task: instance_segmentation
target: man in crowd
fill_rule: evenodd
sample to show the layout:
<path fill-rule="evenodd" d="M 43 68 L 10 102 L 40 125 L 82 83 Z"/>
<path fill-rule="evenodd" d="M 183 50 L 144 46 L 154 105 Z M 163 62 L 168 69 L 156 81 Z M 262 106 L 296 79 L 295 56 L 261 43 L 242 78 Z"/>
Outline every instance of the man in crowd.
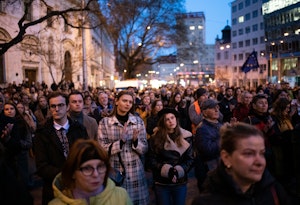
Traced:
<path fill-rule="evenodd" d="M 225 95 L 219 104 L 221 113 L 223 114 L 223 122 L 230 122 L 230 121 L 233 116 L 233 110 L 237 104 L 237 100 L 236 99 L 233 95 L 233 89 L 231 87 L 227 87 L 225 91 Z"/>
<path fill-rule="evenodd" d="M 67 117 L 67 110 L 69 109 L 68 100 L 67 96 L 59 92 L 52 92 L 48 97 L 48 102 L 50 109 L 52 117 L 48 119 L 44 126 L 38 129 L 36 133 L 35 141 L 35 150 L 36 158 L 37 173 L 43 180 L 43 187 L 42 204 L 45 205 L 53 198 L 52 182 L 55 177 L 61 170 L 66 159 L 68 155 L 69 150 L 72 144 L 79 138 L 88 139 L 88 135 L 86 130 L 80 123 L 72 121 L 71 119 Z"/>
<path fill-rule="evenodd" d="M 103 118 L 108 116 L 112 110 L 113 106 L 110 104 L 109 103 L 108 96 L 105 92 L 101 91 L 100 91 L 98 95 L 98 105 L 96 109 L 95 109 L 93 113 L 93 117 L 96 119 L 97 123 Z"/>
<path fill-rule="evenodd" d="M 85 127 L 87 131 L 89 138 L 96 140 L 97 140 L 98 125 L 95 119 L 83 113 L 83 109 L 84 105 L 83 101 L 83 97 L 82 93 L 76 90 L 73 90 L 69 95 L 69 110 L 68 115 L 73 121 L 77 121 Z"/>

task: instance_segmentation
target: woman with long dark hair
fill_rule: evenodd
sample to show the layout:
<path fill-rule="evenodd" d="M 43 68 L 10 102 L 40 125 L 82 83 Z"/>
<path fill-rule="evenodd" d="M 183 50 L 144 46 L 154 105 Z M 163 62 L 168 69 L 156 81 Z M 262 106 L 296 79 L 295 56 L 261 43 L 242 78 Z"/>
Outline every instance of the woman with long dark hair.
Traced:
<path fill-rule="evenodd" d="M 192 133 L 180 127 L 177 117 L 179 117 L 178 113 L 175 109 L 169 108 L 165 108 L 159 112 L 158 129 L 150 139 L 149 152 L 149 162 L 153 172 L 153 177 L 155 185 L 155 192 L 157 203 L 159 205 L 181 205 L 185 204 L 187 185 L 187 175 L 193 163 L 192 138 Z"/>

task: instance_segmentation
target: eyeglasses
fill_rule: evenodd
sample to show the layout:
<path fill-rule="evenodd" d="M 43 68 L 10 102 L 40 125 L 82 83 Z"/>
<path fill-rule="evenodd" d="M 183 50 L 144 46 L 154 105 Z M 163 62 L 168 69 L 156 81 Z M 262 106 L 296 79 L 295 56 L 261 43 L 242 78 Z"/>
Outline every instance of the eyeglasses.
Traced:
<path fill-rule="evenodd" d="M 91 176 L 94 172 L 96 169 L 98 173 L 99 174 L 103 174 L 105 173 L 107 169 L 105 165 L 100 165 L 95 168 L 91 166 L 87 166 L 79 168 L 79 169 L 83 175 L 87 176 Z"/>
<path fill-rule="evenodd" d="M 61 108 L 66 105 L 63 103 L 59 103 L 61 104 L 52 104 L 51 103 L 50 108 L 55 109 L 57 108 L 55 107 Z"/>

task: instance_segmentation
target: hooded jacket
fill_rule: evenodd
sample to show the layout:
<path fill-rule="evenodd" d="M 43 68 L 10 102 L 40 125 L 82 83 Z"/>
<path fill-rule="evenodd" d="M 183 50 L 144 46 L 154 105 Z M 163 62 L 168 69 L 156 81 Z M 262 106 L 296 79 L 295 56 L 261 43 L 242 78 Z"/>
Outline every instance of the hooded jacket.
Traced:
<path fill-rule="evenodd" d="M 122 205 L 131 205 L 132 203 L 125 189 L 120 187 L 115 186 L 114 182 L 110 179 L 108 177 L 107 182 L 107 183 L 104 190 L 99 194 L 90 198 L 89 201 L 89 205 L 117 205 L 115 204 Z M 67 205 L 65 204 L 72 205 L 88 205 L 87 201 L 83 199 L 74 199 L 67 195 L 65 190 L 61 183 L 61 174 L 58 174 L 54 180 L 52 185 L 54 192 L 55 199 L 51 200 L 49 204 L 50 205 Z"/>

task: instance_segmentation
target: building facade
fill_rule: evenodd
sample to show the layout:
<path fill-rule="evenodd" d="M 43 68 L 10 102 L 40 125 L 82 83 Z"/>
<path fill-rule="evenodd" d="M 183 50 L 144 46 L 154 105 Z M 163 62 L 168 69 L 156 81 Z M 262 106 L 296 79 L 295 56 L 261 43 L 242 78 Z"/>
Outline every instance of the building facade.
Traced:
<path fill-rule="evenodd" d="M 300 65 L 299 67 L 300 59 L 300 0 L 287 1 L 283 0 L 263 0 L 262 10 L 265 24 L 266 46 L 266 52 L 270 67 L 269 71 L 270 81 L 274 82 L 278 82 L 283 80 L 289 82 L 292 86 L 296 85 L 300 85 Z"/>
<path fill-rule="evenodd" d="M 258 85 L 266 83 L 268 76 L 267 67 L 267 63 L 265 47 L 265 37 L 264 24 L 262 12 L 262 0 L 236 0 L 231 3 L 231 12 L 232 24 L 231 39 L 232 57 L 231 62 L 232 67 L 228 69 L 230 69 L 231 76 L 229 79 L 229 85 L 250 88 L 256 88 Z M 258 62 L 260 67 L 256 69 L 252 69 L 250 72 L 246 73 L 242 72 L 241 68 L 244 63 L 248 57 L 255 50 L 257 53 Z"/>
<path fill-rule="evenodd" d="M 44 81 L 48 85 L 62 81 L 73 81 L 76 88 L 82 86 L 84 76 L 83 69 L 83 51 L 82 37 L 85 36 L 86 57 L 85 59 L 87 67 L 86 71 L 87 85 L 95 87 L 100 86 L 113 87 L 114 65 L 115 59 L 113 49 L 113 43 L 106 31 L 98 27 L 94 29 L 79 29 L 70 27 L 64 22 L 62 18 L 52 17 L 40 23 L 30 27 L 26 30 L 26 34 L 21 42 L 10 48 L 4 55 L 0 56 L 0 85 L 4 87 L 9 83 L 14 81 L 18 84 L 23 81 L 36 82 L 40 82 Z M 9 4 L 4 1 L 0 1 L 1 5 L 0 12 L 0 43 L 8 42 L 16 36 L 18 29 L 18 22 L 24 13 L 24 1 L 15 1 Z M 54 0 L 46 7 L 37 0 L 31 4 L 25 23 L 29 23 L 42 17 L 52 10 L 62 10 L 74 6 L 72 1 L 60 1 Z M 80 21 L 80 16 L 73 14 L 68 14 L 72 22 Z"/>
<path fill-rule="evenodd" d="M 215 46 L 215 85 L 219 86 L 224 84 L 227 88 L 230 84 L 229 80 L 231 79 L 232 72 L 231 74 L 232 69 L 231 62 L 232 61 L 231 54 L 231 28 L 228 24 L 222 31 L 222 36 L 220 40 L 217 36 Z"/>
<path fill-rule="evenodd" d="M 187 85 L 192 84 L 206 84 L 210 82 L 210 79 L 214 79 L 214 45 L 209 45 L 205 44 L 206 40 L 205 35 L 206 29 L 205 20 L 205 16 L 203 12 L 192 12 L 188 13 L 184 13 L 178 16 L 179 19 L 184 21 L 187 29 L 187 37 L 186 41 L 182 41 L 180 45 L 177 45 L 177 60 L 178 68 L 176 71 L 176 77 L 178 81 L 187 82 Z"/>

